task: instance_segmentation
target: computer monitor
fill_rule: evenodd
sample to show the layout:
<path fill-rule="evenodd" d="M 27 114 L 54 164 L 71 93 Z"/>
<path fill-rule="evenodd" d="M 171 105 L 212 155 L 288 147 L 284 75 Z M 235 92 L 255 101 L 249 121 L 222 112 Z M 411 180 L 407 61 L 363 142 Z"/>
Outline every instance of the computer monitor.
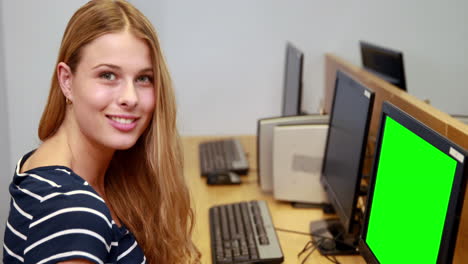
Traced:
<path fill-rule="evenodd" d="M 368 263 L 452 263 L 453 255 L 466 184 L 467 172 L 467 152 L 414 118 L 391 104 L 387 102 L 383 104 L 379 134 L 377 141 L 375 158 L 370 179 L 369 191 L 359 247 L 362 254 Z"/>
<path fill-rule="evenodd" d="M 303 56 L 304 58 L 303 52 L 302 52 L 290 43 L 287 43 L 286 51 L 285 66 L 284 74 L 283 93 L 282 116 L 295 116 L 301 114 L 302 86 Z"/>
<path fill-rule="evenodd" d="M 362 62 L 364 68 L 374 74 L 405 91 L 407 91 L 404 67 L 403 56 L 402 52 L 383 47 L 368 43 L 369 42 L 360 41 L 360 46 Z"/>
<path fill-rule="evenodd" d="M 321 182 L 326 192 L 329 201 L 337 215 L 339 219 L 331 219 L 324 221 L 311 222 L 311 236 L 319 242 L 323 236 L 342 242 L 335 243 L 335 247 L 330 247 L 328 241 L 324 247 L 318 246 L 319 251 L 325 255 L 358 254 L 357 248 L 359 235 L 359 224 L 357 206 L 357 200 L 360 194 L 360 185 L 367 141 L 368 131 L 375 93 L 343 72 L 338 71 L 336 81 L 327 140 L 322 169 Z"/>

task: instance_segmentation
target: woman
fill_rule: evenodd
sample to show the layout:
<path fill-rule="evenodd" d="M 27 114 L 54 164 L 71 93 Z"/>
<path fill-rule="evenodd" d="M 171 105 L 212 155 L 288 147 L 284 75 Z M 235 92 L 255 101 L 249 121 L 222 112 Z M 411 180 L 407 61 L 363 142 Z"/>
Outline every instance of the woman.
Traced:
<path fill-rule="evenodd" d="M 10 190 L 12 196 L 10 213 L 5 234 L 4 263 L 199 263 L 199 253 L 191 240 L 194 216 L 190 206 L 189 194 L 182 175 L 182 158 L 176 126 L 175 100 L 168 71 L 154 30 L 150 22 L 136 8 L 124 1 L 91 1 L 79 9 L 70 20 L 64 34 L 47 104 L 39 125 L 39 137 L 43 142 L 37 149 L 25 155 L 18 163 Z"/>

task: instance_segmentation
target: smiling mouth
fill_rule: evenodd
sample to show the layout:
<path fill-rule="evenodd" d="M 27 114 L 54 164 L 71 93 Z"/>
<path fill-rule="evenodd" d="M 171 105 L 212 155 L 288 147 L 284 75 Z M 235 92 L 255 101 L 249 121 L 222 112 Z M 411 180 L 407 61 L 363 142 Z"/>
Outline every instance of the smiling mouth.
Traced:
<path fill-rule="evenodd" d="M 136 118 L 124 118 L 120 117 L 108 116 L 108 118 L 112 120 L 121 124 L 130 124 L 134 122 L 135 122 Z"/>

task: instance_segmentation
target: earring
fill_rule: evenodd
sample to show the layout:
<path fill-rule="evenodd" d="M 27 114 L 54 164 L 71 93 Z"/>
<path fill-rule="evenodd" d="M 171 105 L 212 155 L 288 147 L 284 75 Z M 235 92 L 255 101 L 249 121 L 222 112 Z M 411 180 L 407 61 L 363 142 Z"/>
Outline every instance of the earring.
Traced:
<path fill-rule="evenodd" d="M 71 105 L 69 104 L 73 104 L 72 103 L 70 99 L 66 97 L 66 104 Z"/>

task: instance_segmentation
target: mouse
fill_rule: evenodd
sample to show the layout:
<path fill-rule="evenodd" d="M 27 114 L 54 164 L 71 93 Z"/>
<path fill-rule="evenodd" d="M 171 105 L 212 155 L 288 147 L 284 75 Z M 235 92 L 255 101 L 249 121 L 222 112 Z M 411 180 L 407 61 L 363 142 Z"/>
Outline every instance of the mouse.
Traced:
<path fill-rule="evenodd" d="M 221 172 L 211 173 L 207 175 L 207 184 L 210 185 L 229 185 L 240 184 L 241 180 L 239 175 L 233 172 L 225 171 L 227 172 Z"/>

